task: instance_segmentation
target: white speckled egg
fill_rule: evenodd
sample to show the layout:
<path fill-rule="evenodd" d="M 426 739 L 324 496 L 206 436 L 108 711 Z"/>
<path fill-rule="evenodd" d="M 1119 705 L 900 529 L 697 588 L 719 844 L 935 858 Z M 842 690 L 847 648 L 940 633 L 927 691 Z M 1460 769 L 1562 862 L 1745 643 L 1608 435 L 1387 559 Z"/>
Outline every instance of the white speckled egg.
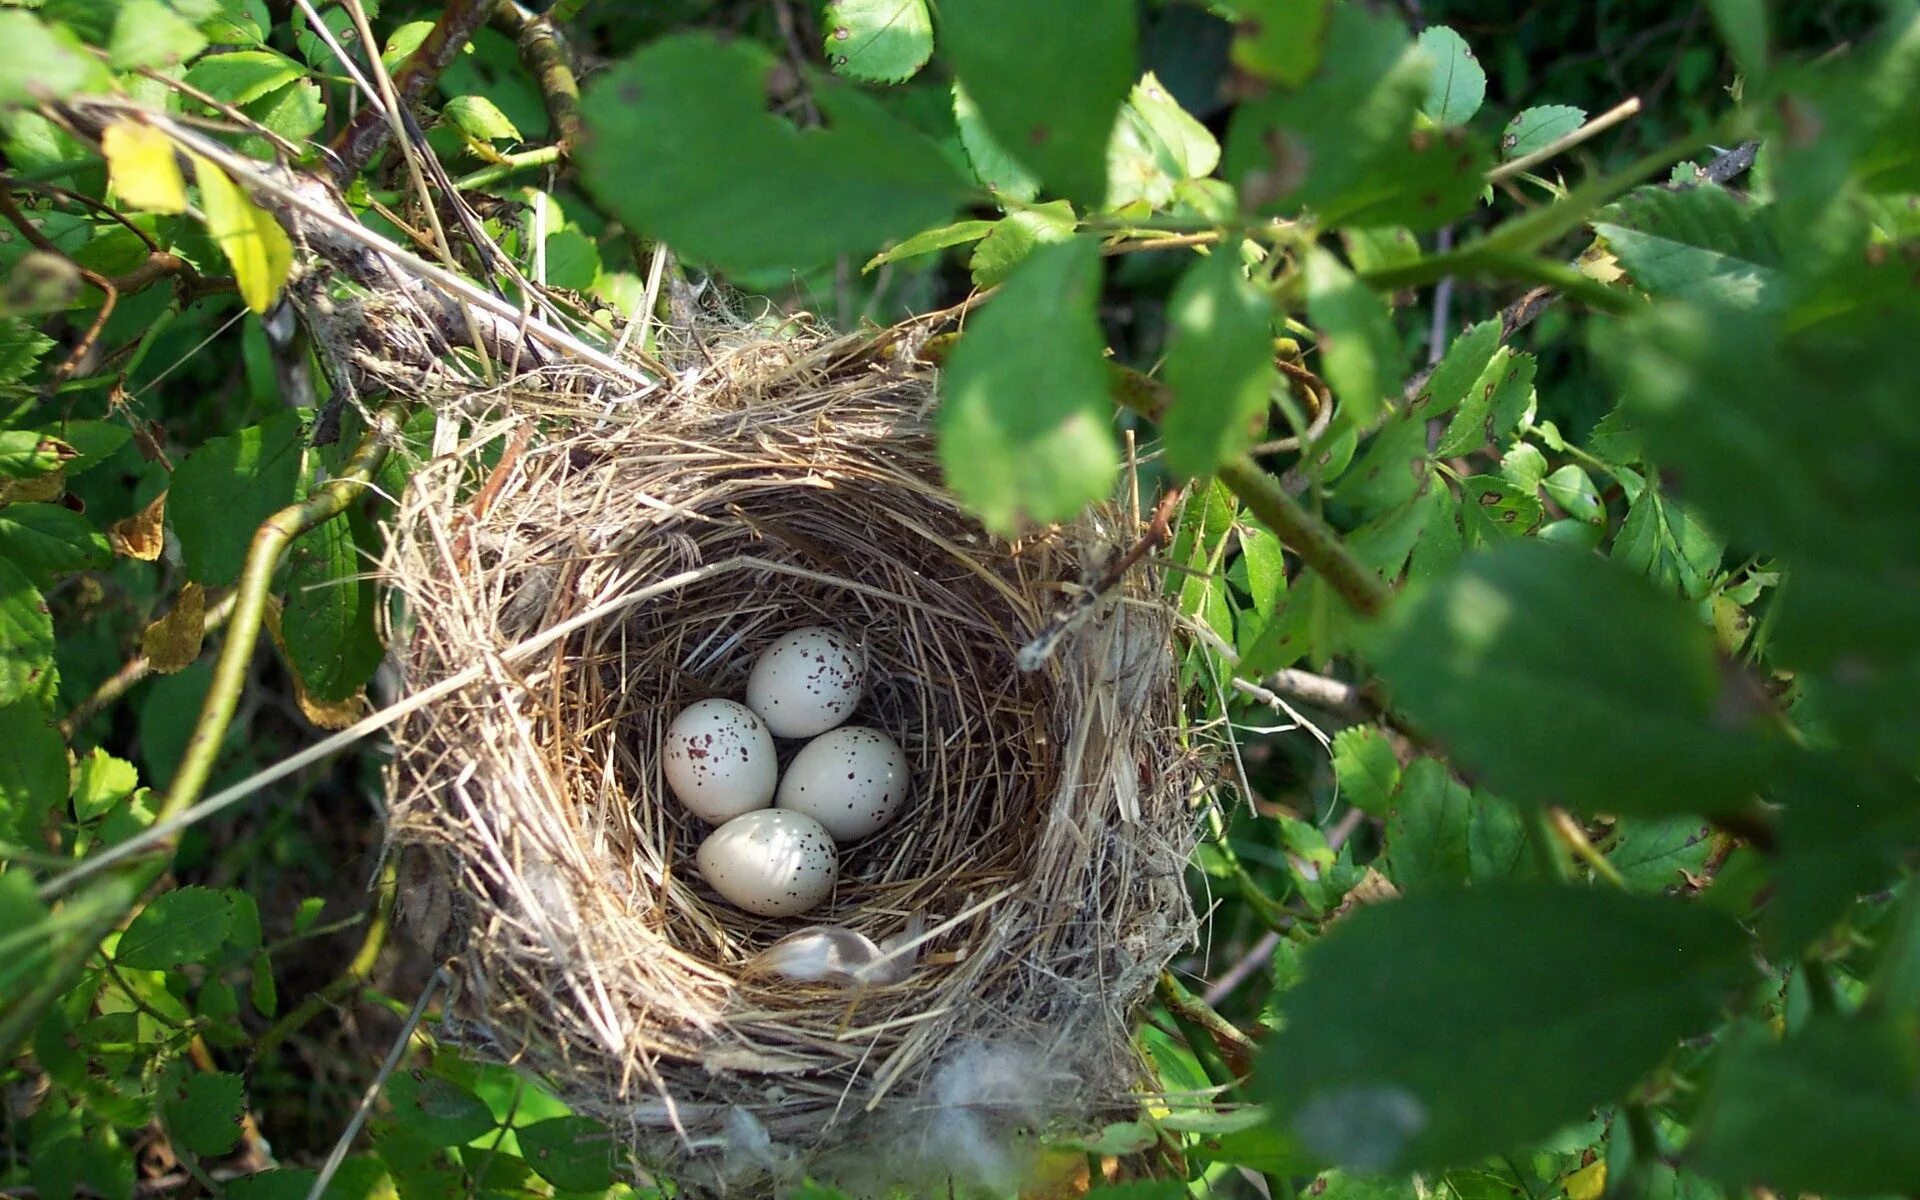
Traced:
<path fill-rule="evenodd" d="M 779 774 L 775 747 L 769 730 L 748 707 L 726 699 L 707 699 L 686 707 L 669 725 L 664 743 L 663 769 L 670 788 L 688 810 L 716 826 L 749 811 L 769 807 Z"/>
<path fill-rule="evenodd" d="M 760 655 L 747 682 L 747 705 L 763 719 L 776 737 L 807 738 L 824 732 L 848 720 L 860 698 L 865 682 L 865 658 L 855 641 L 833 630 L 816 626 L 799 629 L 783 636 Z"/>
<path fill-rule="evenodd" d="M 695 858 L 702 876 L 724 898 L 744 910 L 762 916 L 791 916 L 813 909 L 830 895 L 837 876 L 838 862 L 836 846 L 820 823 L 802 813 L 770 808 L 738 816 L 721 826 L 702 843 Z"/>
<path fill-rule="evenodd" d="M 838 842 L 845 843 L 867 836 L 887 824 L 905 798 L 909 786 L 907 756 L 895 741 L 880 731 L 863 726 L 845 726 L 823 734 L 806 744 L 787 767 L 778 789 L 776 808 L 813 816 Z"/>

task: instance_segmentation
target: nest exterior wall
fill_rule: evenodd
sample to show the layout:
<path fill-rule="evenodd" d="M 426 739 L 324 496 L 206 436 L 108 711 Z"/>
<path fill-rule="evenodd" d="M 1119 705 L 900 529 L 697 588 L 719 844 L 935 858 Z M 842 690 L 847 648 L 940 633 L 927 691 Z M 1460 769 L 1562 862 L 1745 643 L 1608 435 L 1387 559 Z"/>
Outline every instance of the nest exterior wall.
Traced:
<path fill-rule="evenodd" d="M 464 1041 L 543 1071 L 569 1101 L 629 1131 L 646 1159 L 680 1168 L 742 1142 L 741 1125 L 767 1136 L 750 1170 L 830 1162 L 833 1150 L 884 1138 L 891 1154 L 912 1157 L 901 1131 L 934 1122 L 956 1102 L 990 1125 L 1092 1120 L 1143 1082 L 1129 1020 L 1165 962 L 1196 933 L 1182 872 L 1192 845 L 1195 755 L 1181 746 L 1170 618 L 1142 581 L 1125 585 L 1035 673 L 1017 672 L 1013 656 L 1063 599 L 1057 582 L 1090 578 L 1137 534 L 1137 520 L 1113 509 L 1012 544 L 987 536 L 941 488 L 927 422 L 931 381 L 861 352 L 803 341 L 741 341 L 675 393 L 632 411 L 582 408 L 554 395 L 514 395 L 473 419 L 472 446 L 505 435 L 507 454 L 491 469 L 458 452 L 423 465 L 402 504 L 385 573 L 407 600 L 396 641 L 410 691 L 477 667 L 480 678 L 407 718 L 391 772 L 390 839 L 426 864 L 414 910 L 441 913 Z M 894 825 L 842 852 L 841 881 L 827 906 L 798 921 L 754 918 L 723 903 L 696 876 L 691 855 L 706 830 L 665 791 L 656 751 L 666 724 L 684 705 L 711 695 L 739 696 L 754 655 L 782 632 L 819 622 L 866 639 L 873 681 L 856 719 L 892 733 L 912 762 L 914 792 Z M 848 927 L 876 940 L 921 930 L 913 972 L 893 983 L 797 982 L 754 970 L 755 954 L 807 923 Z M 1072 1068 L 1049 1075 L 1042 1109 L 940 1085 L 940 1065 L 978 1046 L 1014 1047 Z M 524 646 L 568 621 L 578 628 L 529 654 Z"/>

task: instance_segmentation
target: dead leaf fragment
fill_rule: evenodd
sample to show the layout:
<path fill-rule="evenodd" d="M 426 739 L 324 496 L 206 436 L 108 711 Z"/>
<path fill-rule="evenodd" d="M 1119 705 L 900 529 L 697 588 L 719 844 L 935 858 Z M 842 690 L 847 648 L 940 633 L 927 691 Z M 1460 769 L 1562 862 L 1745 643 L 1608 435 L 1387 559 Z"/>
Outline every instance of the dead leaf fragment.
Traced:
<path fill-rule="evenodd" d="M 1347 892 L 1340 904 L 1327 920 L 1329 924 L 1343 918 L 1356 908 L 1395 899 L 1401 894 L 1399 890 L 1390 880 L 1374 869 L 1368 866 L 1359 882 Z"/>
<path fill-rule="evenodd" d="M 142 636 L 142 650 L 153 670 L 163 674 L 172 674 L 184 669 L 198 658 L 204 641 L 206 604 L 204 588 L 199 583 L 187 582 L 169 614 L 147 626 Z"/>
<path fill-rule="evenodd" d="M 167 492 L 163 491 L 139 513 L 110 525 L 107 531 L 109 541 L 116 553 L 141 561 L 156 561 L 164 548 L 164 521 Z"/>

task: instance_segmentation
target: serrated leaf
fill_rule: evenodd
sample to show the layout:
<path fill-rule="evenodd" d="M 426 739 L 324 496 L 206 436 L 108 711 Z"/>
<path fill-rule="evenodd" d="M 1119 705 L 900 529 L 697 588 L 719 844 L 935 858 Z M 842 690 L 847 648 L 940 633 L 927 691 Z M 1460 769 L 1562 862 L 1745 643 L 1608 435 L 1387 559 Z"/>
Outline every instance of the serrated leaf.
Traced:
<path fill-rule="evenodd" d="M 1762 1184 L 1783 1194 L 1872 1195 L 1908 1192 L 1920 1179 L 1920 1078 L 1910 1026 L 1898 1021 L 1818 1013 L 1784 1042 L 1772 1042 L 1751 1028 L 1733 1045 L 1705 1097 L 1684 1159 L 1691 1168 L 1737 1189 Z"/>
<path fill-rule="evenodd" d="M 933 51 L 933 27 L 926 0 L 837 0 L 827 6 L 824 19 L 826 59 L 837 73 L 850 78 L 873 83 L 899 83 L 911 77 L 925 65 Z"/>
<path fill-rule="evenodd" d="M 1403 889 L 1417 889 L 1465 883 L 1471 876 L 1469 829 L 1472 797 L 1470 791 L 1451 777 L 1443 764 L 1424 756 L 1407 767 L 1392 798 L 1385 827 L 1384 848 L 1388 873 L 1393 883 Z"/>
<path fill-rule="evenodd" d="M 382 62 L 389 71 L 397 71 L 416 50 L 423 44 L 434 28 L 434 22 L 425 20 L 406 22 L 398 26 L 388 38 L 382 53 Z"/>
<path fill-rule="evenodd" d="M 1392 322 L 1385 298 L 1364 285 L 1330 252 L 1314 246 L 1306 253 L 1305 276 L 1308 315 L 1319 337 L 1320 373 L 1332 389 L 1346 421 L 1364 428 L 1381 412 L 1383 400 L 1396 393 L 1406 354 Z"/>
<path fill-rule="evenodd" d="M 1379 727 L 1372 725 L 1355 725 L 1342 730 L 1334 737 L 1331 748 L 1331 758 L 1341 798 L 1355 807 L 1374 816 L 1385 816 L 1400 780 L 1401 768 L 1391 744 Z"/>
<path fill-rule="evenodd" d="M 1630 505 L 1627 516 L 1614 541 L 1612 556 L 1666 589 L 1696 600 L 1706 594 L 1718 572 L 1724 544 L 1680 506 L 1665 498 L 1656 483 L 1649 481 Z"/>
<path fill-rule="evenodd" d="M 938 421 L 940 458 L 948 484 L 995 532 L 1012 533 L 1026 523 L 1066 519 L 1110 491 L 1120 461 L 1112 427 L 1104 338 L 1095 315 L 1100 273 L 1097 245 L 1089 240 L 1074 240 L 1038 248 L 979 312 L 954 350 L 944 375 Z"/>
<path fill-rule="evenodd" d="M 270 308 L 290 274 L 293 260 L 291 240 L 274 217 L 256 204 L 219 167 L 207 159 L 195 156 L 196 179 L 200 187 L 207 230 L 233 267 L 236 286 L 248 306 L 256 313 L 264 313 Z"/>
<path fill-rule="evenodd" d="M 288 656 L 310 696 L 335 703 L 353 697 L 372 675 L 385 653 L 376 631 L 378 594 L 369 569 L 377 550 L 376 536 L 365 518 L 355 510 L 328 521 L 297 538 L 289 551 L 288 590 L 282 625 Z"/>
<path fill-rule="evenodd" d="M 1587 120 L 1585 111 L 1577 107 L 1561 105 L 1545 105 L 1526 109 L 1515 116 L 1507 125 L 1500 140 L 1500 150 L 1503 158 L 1510 160 L 1520 158 L 1546 147 L 1580 127 Z"/>
<path fill-rule="evenodd" d="M 1281 543 L 1271 532 L 1259 526 L 1243 525 L 1238 529 L 1242 552 L 1240 564 L 1244 572 L 1246 587 L 1256 611 L 1261 617 L 1271 617 L 1286 589 L 1285 563 Z"/>
<path fill-rule="evenodd" d="M 245 1105 L 244 1083 L 238 1075 L 222 1072 L 177 1073 L 162 1089 L 162 1111 L 168 1134 L 181 1147 L 203 1156 L 219 1156 L 233 1149 L 241 1137 Z"/>
<path fill-rule="evenodd" d="M 254 531 L 267 518 L 293 500 L 300 461 L 301 420 L 296 413 L 285 412 L 229 436 L 211 439 L 191 453 L 174 473 L 168 508 L 188 576 L 208 586 L 224 586 L 238 579 Z"/>
<path fill-rule="evenodd" d="M 1037 198 L 1040 188 L 1039 180 L 1000 145 L 988 128 L 984 118 L 963 87 L 956 83 L 953 89 L 953 110 L 962 148 L 977 180 L 998 196 L 1022 203 L 1031 203 Z"/>
<path fill-rule="evenodd" d="M 214 54 L 202 58 L 187 72 L 186 81 L 194 87 L 230 104 L 244 105 L 261 98 L 306 75 L 304 69 L 292 59 L 269 49 L 253 49 Z"/>
<path fill-rule="evenodd" d="M 968 261 L 974 285 L 982 288 L 998 286 L 1038 245 L 1061 242 L 1071 238 L 1076 227 L 1076 219 L 1071 204 L 1062 200 L 1014 210 L 992 225 L 990 232 L 978 243 Z"/>
<path fill-rule="evenodd" d="M 1662 818 L 1622 818 L 1605 845 L 1607 858 L 1630 888 L 1652 892 L 1685 885 L 1687 875 L 1701 872 L 1713 848 L 1709 828 L 1697 818 L 1678 816 Z"/>
<path fill-rule="evenodd" d="M 1371 642 L 1370 655 L 1401 712 L 1450 746 L 1456 759 L 1504 797 L 1565 805 L 1584 811 L 1657 815 L 1724 810 L 1765 786 L 1779 747 L 1760 733 L 1761 716 L 1727 697 L 1711 634 L 1679 599 L 1663 596 L 1633 574 L 1589 555 L 1523 538 L 1462 559 L 1451 573 L 1406 595 L 1393 607 Z"/>
<path fill-rule="evenodd" d="M 1273 364 L 1272 305 L 1265 292 L 1248 279 L 1237 254 L 1223 249 L 1194 263 L 1183 274 L 1168 303 L 1169 339 L 1163 375 L 1175 401 L 1161 422 L 1168 463 L 1175 471 L 1192 477 L 1207 474 L 1221 461 L 1247 450 L 1260 434 L 1276 374 Z"/>
<path fill-rule="evenodd" d="M 159 0 L 126 0 L 115 21 L 108 56 L 116 69 L 165 68 L 185 62 L 206 47 L 207 41 L 198 29 Z"/>
<path fill-rule="evenodd" d="M 1602 210 L 1593 226 L 1636 286 L 1656 296 L 1715 301 L 1741 306 L 1771 307 L 1783 302 L 1779 250 L 1764 214 L 1721 187 L 1709 185 L 1676 191 L 1663 188 L 1642 188 Z"/>
<path fill-rule="evenodd" d="M 54 645 L 51 616 L 46 602 L 32 582 L 10 559 L 0 557 L 0 705 L 13 705 L 27 697 L 37 695 L 51 670 Z"/>
<path fill-rule="evenodd" d="M 30 846 L 39 844 L 41 828 L 48 814 L 64 800 L 69 778 L 65 743 L 41 705 L 31 700 L 19 700 L 0 707 L 0 831 L 7 840 Z"/>
<path fill-rule="evenodd" d="M 847 253 L 867 254 L 888 242 L 948 221 L 967 193 L 963 181 L 931 142 L 851 87 L 820 79 L 810 92 L 827 119 L 824 128 L 800 130 L 767 110 L 763 85 L 776 60 L 762 48 L 694 32 L 661 39 L 601 75 L 586 90 L 583 106 L 591 138 L 580 150 L 585 182 L 609 210 L 634 226 L 663 238 L 684 254 L 733 270 L 815 265 Z"/>
<path fill-rule="evenodd" d="M 0 317 L 0 385 L 16 383 L 23 379 L 54 345 L 53 340 L 38 329 L 15 317 Z"/>
<path fill-rule="evenodd" d="M 1466 392 L 1453 419 L 1441 437 L 1434 453 L 1439 457 L 1450 458 L 1495 442 L 1513 428 L 1524 411 L 1532 389 L 1536 366 L 1534 356 L 1501 347 L 1494 353 L 1482 374 Z"/>
<path fill-rule="evenodd" d="M 1471 326 L 1450 343 L 1445 354 L 1413 401 L 1412 412 L 1425 417 L 1438 417 L 1460 405 L 1485 372 L 1494 355 L 1500 350 L 1500 322 L 1491 318 Z"/>
<path fill-rule="evenodd" d="M 479 140 L 520 140 L 523 136 L 514 124 L 491 99 L 481 95 L 464 95 L 450 98 L 442 108 L 442 115 L 467 134 Z"/>
<path fill-rule="evenodd" d="M 1107 191 L 1107 149 L 1118 110 L 1138 76 L 1136 15 L 1131 0 L 942 0 L 940 49 L 997 142 L 1055 192 L 1087 209 L 1100 206 Z M 1059 36 L 1065 26 L 1074 30 L 1071 37 Z"/>
<path fill-rule="evenodd" d="M 863 266 L 862 273 L 867 273 L 882 265 L 923 255 L 981 239 L 993 231 L 998 223 L 990 220 L 970 219 L 942 226 L 916 234 L 877 254 Z"/>
<path fill-rule="evenodd" d="M 514 1132 L 523 1157 L 534 1172 L 560 1190 L 572 1192 L 600 1192 L 611 1186 L 613 1179 L 613 1144 L 610 1130 L 601 1122 L 579 1116 L 561 1116 L 517 1127 Z"/>
<path fill-rule="evenodd" d="M 185 963 L 205 961 L 219 951 L 226 941 L 232 914 L 231 900 L 225 893 L 200 886 L 187 886 L 163 893 L 141 910 L 121 936 L 115 955 L 116 962 L 124 969 L 170 970 Z"/>
<path fill-rule="evenodd" d="M 294 82 L 242 107 L 244 112 L 268 130 L 291 142 L 300 143 L 312 137 L 325 123 L 326 109 L 319 85 L 309 78 Z M 240 147 L 257 158 L 273 154 L 276 148 L 265 138 L 256 136 L 243 139 Z"/>
<path fill-rule="evenodd" d="M 1422 31 L 1417 40 L 1418 46 L 1427 53 L 1433 63 L 1423 110 L 1435 121 L 1444 125 L 1464 124 L 1478 111 L 1484 100 L 1487 82 L 1486 74 L 1463 37 L 1445 25 L 1433 25 Z"/>
<path fill-rule="evenodd" d="M 1476 475 L 1460 479 L 1460 510 L 1461 525 L 1467 547 L 1474 548 L 1521 536 L 1535 528 L 1543 518 L 1545 511 L 1531 489 L 1523 489 L 1498 476 Z"/>
<path fill-rule="evenodd" d="M 104 535 L 82 516 L 58 504 L 34 503 L 15 503 L 0 506 L 0 554 L 28 571 L 37 583 L 46 584 L 54 574 L 104 566 L 111 560 L 111 550 Z"/>
<path fill-rule="evenodd" d="M 113 121 L 102 133 L 102 151 L 108 163 L 110 178 L 116 194 L 131 209 L 161 213 L 181 213 L 187 209 L 185 182 L 176 162 L 171 139 L 154 127 L 127 119 Z"/>
<path fill-rule="evenodd" d="M 1304 979 L 1280 997 L 1284 1026 L 1263 1051 L 1255 1083 L 1278 1121 L 1319 1158 L 1356 1170 L 1405 1172 L 1472 1162 L 1508 1147 L 1534 1142 L 1628 1090 L 1683 1039 L 1712 1025 L 1725 998 L 1752 975 L 1746 936 L 1734 922 L 1695 904 L 1595 890 L 1496 882 L 1466 890 L 1442 890 L 1358 909 L 1307 950 Z"/>
<path fill-rule="evenodd" d="M 172 674 L 183 670 L 199 657 L 205 634 L 205 591 L 199 584 L 189 581 L 183 585 L 173 606 L 165 616 L 147 626 L 141 637 L 142 651 L 154 671 L 161 674 Z"/>
<path fill-rule="evenodd" d="M 1230 55 L 1232 63 L 1242 70 L 1288 87 L 1300 86 L 1320 67 L 1325 48 L 1333 0 L 1234 0 L 1230 11 L 1237 19 Z"/>
<path fill-rule="evenodd" d="M 1500 473 L 1503 478 L 1530 493 L 1542 487 L 1547 475 L 1548 465 L 1544 454 L 1530 443 L 1520 442 L 1502 455 Z"/>
<path fill-rule="evenodd" d="M 1304 208 L 1317 210 L 1350 204 L 1356 195 L 1394 186 L 1419 104 L 1426 98 L 1429 63 L 1396 20 L 1346 4 L 1332 7 L 1321 68 L 1298 88 L 1274 90 L 1238 105 L 1231 120 L 1225 154 L 1225 177 L 1239 187 L 1246 205 L 1261 213 L 1289 213 Z"/>
<path fill-rule="evenodd" d="M 1210 131 L 1183 108 L 1153 72 L 1149 70 L 1129 93 L 1128 106 L 1136 111 L 1170 154 L 1177 176 L 1186 179 L 1199 179 L 1210 175 L 1219 164 L 1220 146 Z"/>
<path fill-rule="evenodd" d="M 96 746 L 86 757 L 80 759 L 73 773 L 71 801 L 76 819 L 84 823 L 104 815 L 134 792 L 138 786 L 138 774 L 131 763 L 113 756 Z"/>

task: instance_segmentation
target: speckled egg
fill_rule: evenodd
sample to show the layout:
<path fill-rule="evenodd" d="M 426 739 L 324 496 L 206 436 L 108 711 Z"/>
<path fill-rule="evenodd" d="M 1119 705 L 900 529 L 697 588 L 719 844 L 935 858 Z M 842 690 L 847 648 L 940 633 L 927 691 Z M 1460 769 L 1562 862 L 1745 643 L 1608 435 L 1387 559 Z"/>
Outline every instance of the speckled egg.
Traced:
<path fill-rule="evenodd" d="M 707 699 L 686 707 L 669 725 L 664 743 L 663 767 L 668 785 L 687 810 L 716 825 L 752 811 L 769 807 L 775 791 L 778 769 L 774 742 L 765 724 L 746 706 L 726 699 Z"/>
<path fill-rule="evenodd" d="M 746 704 L 763 719 L 775 736 L 789 738 L 813 737 L 841 724 L 851 716 L 865 685 L 865 655 L 853 640 L 835 630 L 817 626 L 798 629 L 783 636 L 764 651 L 753 668 L 747 686 Z"/>
<path fill-rule="evenodd" d="M 907 795 L 909 781 L 907 757 L 897 743 L 883 732 L 863 726 L 845 726 L 820 735 L 805 745 L 789 765 L 779 784 L 776 809 L 804 813 L 816 820 L 841 844 L 864 837 L 887 825 Z"/>
<path fill-rule="evenodd" d="M 837 876 L 838 860 L 835 843 L 820 823 L 805 814 L 776 808 L 747 813 L 723 824 L 704 841 L 695 855 L 700 873 L 719 895 L 747 912 L 770 917 L 797 915 L 815 908 L 831 894 Z"/>

